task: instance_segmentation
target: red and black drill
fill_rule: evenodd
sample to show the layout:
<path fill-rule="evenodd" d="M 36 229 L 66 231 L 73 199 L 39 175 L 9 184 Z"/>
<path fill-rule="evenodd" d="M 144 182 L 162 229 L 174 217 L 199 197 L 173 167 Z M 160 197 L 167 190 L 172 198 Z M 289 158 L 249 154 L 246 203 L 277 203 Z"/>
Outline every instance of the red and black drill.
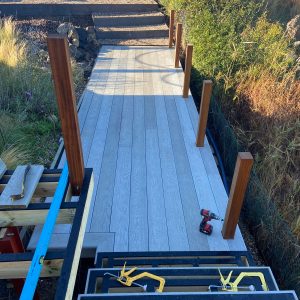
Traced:
<path fill-rule="evenodd" d="M 209 235 L 211 234 L 213 230 L 213 226 L 207 222 L 212 220 L 212 219 L 224 221 L 224 220 L 215 214 L 206 209 L 201 209 L 200 213 L 203 218 L 201 222 L 199 227 L 199 231 L 205 234 Z"/>

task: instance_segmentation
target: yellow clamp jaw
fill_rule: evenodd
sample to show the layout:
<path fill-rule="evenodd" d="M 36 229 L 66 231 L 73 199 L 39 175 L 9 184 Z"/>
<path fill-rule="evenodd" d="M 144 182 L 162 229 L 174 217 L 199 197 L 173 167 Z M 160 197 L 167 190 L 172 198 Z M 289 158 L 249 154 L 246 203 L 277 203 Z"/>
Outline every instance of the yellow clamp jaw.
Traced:
<path fill-rule="evenodd" d="M 137 270 L 137 267 L 135 267 L 131 269 L 126 272 L 125 269 L 126 265 L 126 261 L 121 271 L 120 275 L 117 280 L 122 284 L 126 286 L 130 286 L 137 280 L 146 277 L 159 281 L 159 286 L 156 290 L 156 292 L 163 292 L 163 290 L 165 283 L 165 279 L 156 275 L 152 274 L 148 272 L 143 272 L 135 276 L 131 277 L 130 276 L 133 272 Z"/>
<path fill-rule="evenodd" d="M 238 292 L 239 284 L 245 276 L 246 277 L 257 277 L 260 279 L 261 283 L 261 285 L 264 291 L 268 291 L 269 290 L 265 280 L 264 275 L 260 272 L 241 272 L 233 282 L 230 282 L 230 281 L 233 271 L 230 272 L 226 279 L 224 277 L 221 273 L 220 269 L 219 272 L 220 276 L 220 280 L 222 284 L 222 290 L 225 291 L 229 291 Z"/>

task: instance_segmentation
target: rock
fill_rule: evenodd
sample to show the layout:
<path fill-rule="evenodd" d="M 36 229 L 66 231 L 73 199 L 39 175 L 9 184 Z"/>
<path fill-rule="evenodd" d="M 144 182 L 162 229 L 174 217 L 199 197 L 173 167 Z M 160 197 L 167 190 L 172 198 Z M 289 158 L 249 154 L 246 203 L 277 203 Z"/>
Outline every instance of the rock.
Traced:
<path fill-rule="evenodd" d="M 76 28 L 76 30 L 78 34 L 80 43 L 86 43 L 87 41 L 88 34 L 86 30 L 85 29 L 78 27 L 80 28 Z"/>
<path fill-rule="evenodd" d="M 95 30 L 94 26 L 90 26 L 86 27 L 86 30 L 88 34 L 93 33 L 95 33 Z"/>
<path fill-rule="evenodd" d="M 68 35 L 69 31 L 70 31 L 75 27 L 70 23 L 63 23 L 59 25 L 56 31 L 57 31 L 57 33 L 65 35 Z"/>
<path fill-rule="evenodd" d="M 79 36 L 77 30 L 74 28 L 72 28 L 68 33 L 68 37 L 69 41 L 71 44 L 77 46 L 75 47 L 79 47 L 80 42 L 79 41 Z"/>
<path fill-rule="evenodd" d="M 299 57 L 300 53 L 300 41 L 296 41 L 294 44 L 294 47 L 296 55 L 298 55 Z"/>
<path fill-rule="evenodd" d="M 70 45 L 69 46 L 70 52 L 72 57 L 76 59 L 76 60 L 80 60 L 84 58 L 85 57 L 85 53 L 82 50 L 78 49 L 78 47 L 72 44 Z"/>
<path fill-rule="evenodd" d="M 286 31 L 289 37 L 296 40 L 300 40 L 300 15 L 297 15 L 287 23 Z"/>

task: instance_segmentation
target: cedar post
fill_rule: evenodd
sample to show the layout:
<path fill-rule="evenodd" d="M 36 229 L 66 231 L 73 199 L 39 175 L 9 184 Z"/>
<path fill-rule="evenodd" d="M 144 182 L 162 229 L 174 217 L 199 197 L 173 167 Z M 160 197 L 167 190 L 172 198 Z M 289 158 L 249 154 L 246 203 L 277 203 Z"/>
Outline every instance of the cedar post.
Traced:
<path fill-rule="evenodd" d="M 183 98 L 188 98 L 189 93 L 189 89 L 191 73 L 192 63 L 193 45 L 189 44 L 188 43 L 186 50 L 185 67 L 184 74 L 183 93 Z"/>
<path fill-rule="evenodd" d="M 237 226 L 243 202 L 249 179 L 251 170 L 253 163 L 253 158 L 250 152 L 239 152 L 238 155 L 231 187 L 230 192 L 227 208 L 222 230 L 222 234 L 224 239 L 233 239 L 235 234 L 236 226 Z"/>
<path fill-rule="evenodd" d="M 169 31 L 169 48 L 172 48 L 173 44 L 174 34 L 174 26 L 175 14 L 175 10 L 171 10 L 170 13 Z"/>
<path fill-rule="evenodd" d="M 196 140 L 196 146 L 199 147 L 203 147 L 204 145 L 204 141 L 207 123 L 210 101 L 212 93 L 212 81 L 210 80 L 204 80 L 203 82 L 202 95 L 201 99 L 199 117 L 198 126 L 198 130 Z"/>
<path fill-rule="evenodd" d="M 50 35 L 47 39 L 48 48 L 56 96 L 57 100 L 60 118 L 61 122 L 62 132 L 69 170 L 69 177 L 73 195 L 79 195 L 84 176 L 84 166 L 78 119 L 74 89 L 72 75 L 69 50 L 67 40 L 64 36 L 58 35 Z"/>
<path fill-rule="evenodd" d="M 177 23 L 176 30 L 176 38 L 175 43 L 176 41 L 175 56 L 175 68 L 178 68 L 179 66 L 180 49 L 182 40 L 182 23 Z"/>

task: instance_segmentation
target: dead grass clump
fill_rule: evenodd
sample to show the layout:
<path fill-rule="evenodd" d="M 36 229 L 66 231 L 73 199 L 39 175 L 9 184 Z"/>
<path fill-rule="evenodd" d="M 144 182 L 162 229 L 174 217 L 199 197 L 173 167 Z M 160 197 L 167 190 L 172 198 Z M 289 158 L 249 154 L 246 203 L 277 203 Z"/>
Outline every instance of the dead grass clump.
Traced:
<path fill-rule="evenodd" d="M 300 180 L 299 176 L 300 156 L 300 87 L 299 81 L 295 79 L 294 70 L 292 70 L 285 75 L 284 79 L 279 80 L 274 76 L 264 72 L 258 79 L 253 79 L 249 78 L 245 80 L 239 85 L 237 91 L 241 100 L 249 106 L 247 121 L 247 126 L 250 130 L 251 141 L 248 141 L 250 146 L 256 153 L 256 170 L 271 199 L 274 199 L 280 210 L 281 214 L 290 224 L 292 230 L 300 241 Z"/>

